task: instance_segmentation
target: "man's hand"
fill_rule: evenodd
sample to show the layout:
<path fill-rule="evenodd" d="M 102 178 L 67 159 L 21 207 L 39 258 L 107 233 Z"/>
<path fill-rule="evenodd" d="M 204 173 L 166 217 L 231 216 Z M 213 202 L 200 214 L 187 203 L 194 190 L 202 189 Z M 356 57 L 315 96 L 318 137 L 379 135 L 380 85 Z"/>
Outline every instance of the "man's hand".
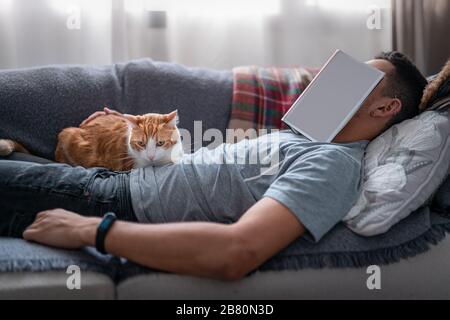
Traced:
<path fill-rule="evenodd" d="M 86 246 L 90 246 L 94 245 L 96 232 L 101 220 L 96 218 L 86 218 L 73 213 L 60 209 L 39 213 L 34 223 L 23 233 L 24 240 L 31 241 L 58 248 L 71 249 L 79 249 Z"/>
<path fill-rule="evenodd" d="M 105 107 L 103 111 L 100 111 L 93 114 L 82 123 L 81 126 L 84 126 L 88 124 L 99 117 L 109 115 L 114 115 L 120 117 L 129 121 L 134 122 L 136 121 L 136 116 L 121 113 L 110 109 L 106 107 Z"/>

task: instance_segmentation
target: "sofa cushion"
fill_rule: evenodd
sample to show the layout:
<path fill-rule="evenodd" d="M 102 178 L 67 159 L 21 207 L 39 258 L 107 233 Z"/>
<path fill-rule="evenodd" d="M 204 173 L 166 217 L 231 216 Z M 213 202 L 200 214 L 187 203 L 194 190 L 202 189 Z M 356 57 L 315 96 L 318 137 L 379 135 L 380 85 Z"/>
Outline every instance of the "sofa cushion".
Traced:
<path fill-rule="evenodd" d="M 393 127 L 375 140 L 368 146 L 365 161 L 365 173 L 363 191 L 357 203 L 345 219 L 347 226 L 356 233 L 366 236 L 373 236 L 387 232 L 393 226 L 424 204 L 440 186 L 447 175 L 450 162 L 450 115 L 447 110 L 439 111 L 427 111 L 414 119 L 406 121 Z"/>
<path fill-rule="evenodd" d="M 42 272 L 6 273 L 0 274 L 0 300 L 111 300 L 115 299 L 116 293 L 114 282 L 106 275 L 88 271 L 81 273 L 80 281 L 81 286 L 81 290 L 70 290 L 66 287 L 69 275 L 63 270 L 57 271 Z"/>

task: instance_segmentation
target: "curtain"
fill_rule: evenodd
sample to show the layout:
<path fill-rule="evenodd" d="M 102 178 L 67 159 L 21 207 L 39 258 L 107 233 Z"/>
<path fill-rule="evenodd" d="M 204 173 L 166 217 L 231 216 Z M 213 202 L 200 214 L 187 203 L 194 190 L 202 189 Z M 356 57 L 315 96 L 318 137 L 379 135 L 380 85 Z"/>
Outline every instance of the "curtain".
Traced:
<path fill-rule="evenodd" d="M 321 66 L 337 48 L 341 49 L 363 61 L 372 59 L 375 54 L 392 49 L 391 36 L 392 25 L 390 0 L 308 0 L 304 1 L 282 0 L 282 13 L 274 19 L 270 33 L 272 56 L 272 61 L 279 65 L 287 64 L 291 65 L 298 63 L 317 66 Z M 379 14 L 379 25 L 374 29 L 368 27 L 368 21 L 377 10 Z"/>
<path fill-rule="evenodd" d="M 228 69 L 238 65 L 285 66 L 302 65 L 321 66 L 336 48 L 341 48 L 361 60 L 367 60 L 380 51 L 392 49 L 391 0 L 32 0 L 0 0 L 0 68 L 15 68 L 51 64 L 106 64 L 145 57 L 188 65 L 222 69 Z M 372 30 L 366 26 L 374 7 L 379 9 L 380 27 Z"/>
<path fill-rule="evenodd" d="M 112 35 L 111 30 L 112 22 L 111 18 L 112 4 L 110 0 L 80 0 L 76 1 L 56 0 L 0 0 L 0 42 L 2 47 L 0 51 L 0 68 L 7 68 L 28 67 L 46 64 L 67 63 L 84 63 L 88 64 L 107 63 L 112 62 Z M 77 20 L 81 22 L 77 25 Z"/>
<path fill-rule="evenodd" d="M 450 28 L 450 1 L 446 0 L 393 0 L 393 47 L 398 50 L 407 54 L 414 60 L 423 73 L 430 75 L 438 73 L 450 56 L 450 42 L 448 41 Z"/>

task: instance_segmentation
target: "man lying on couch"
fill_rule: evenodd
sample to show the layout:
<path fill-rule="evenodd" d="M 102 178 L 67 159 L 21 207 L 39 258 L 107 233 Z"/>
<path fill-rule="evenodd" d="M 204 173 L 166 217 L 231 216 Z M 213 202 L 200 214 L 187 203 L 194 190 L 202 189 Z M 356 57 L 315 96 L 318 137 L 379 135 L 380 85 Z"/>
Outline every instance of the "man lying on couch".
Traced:
<path fill-rule="evenodd" d="M 289 131 L 281 132 L 277 139 L 262 137 L 254 143 L 243 142 L 232 148 L 221 147 L 214 152 L 206 150 L 185 157 L 180 165 L 135 170 L 129 173 L 117 173 L 99 169 L 72 168 L 61 164 L 38 165 L 26 162 L 0 161 L 0 236 L 18 237 L 55 247 L 73 249 L 95 245 L 101 251 L 125 258 L 151 268 L 181 274 L 230 280 L 238 280 L 257 268 L 301 236 L 306 236 L 318 241 L 343 219 L 357 200 L 360 190 L 364 152 L 367 143 L 393 125 L 415 116 L 420 112 L 418 106 L 427 81 L 406 57 L 398 53 L 387 53 L 368 63 L 386 73 L 386 77 L 332 144 L 313 143 Z M 272 148 L 283 156 L 275 174 L 263 174 L 262 164 L 197 164 L 195 158 L 200 155 L 205 159 L 240 154 L 247 154 L 264 141 L 276 143 Z M 121 221 L 112 224 L 114 217 L 100 218 L 107 212 L 114 212 Z"/>

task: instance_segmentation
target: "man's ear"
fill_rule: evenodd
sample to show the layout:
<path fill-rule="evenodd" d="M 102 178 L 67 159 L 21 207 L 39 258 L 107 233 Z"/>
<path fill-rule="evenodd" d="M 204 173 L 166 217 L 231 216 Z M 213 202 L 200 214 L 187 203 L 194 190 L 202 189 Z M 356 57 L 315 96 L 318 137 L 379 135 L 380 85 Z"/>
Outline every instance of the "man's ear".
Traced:
<path fill-rule="evenodd" d="M 178 110 L 176 110 L 166 116 L 166 123 L 173 126 L 178 126 L 179 122 L 179 119 Z"/>
<path fill-rule="evenodd" d="M 369 114 L 373 117 L 387 118 L 391 118 L 395 116 L 401 112 L 403 105 L 402 107 L 402 102 L 400 99 L 396 98 L 388 98 L 390 99 L 386 99 L 380 107 L 378 107 Z"/>

